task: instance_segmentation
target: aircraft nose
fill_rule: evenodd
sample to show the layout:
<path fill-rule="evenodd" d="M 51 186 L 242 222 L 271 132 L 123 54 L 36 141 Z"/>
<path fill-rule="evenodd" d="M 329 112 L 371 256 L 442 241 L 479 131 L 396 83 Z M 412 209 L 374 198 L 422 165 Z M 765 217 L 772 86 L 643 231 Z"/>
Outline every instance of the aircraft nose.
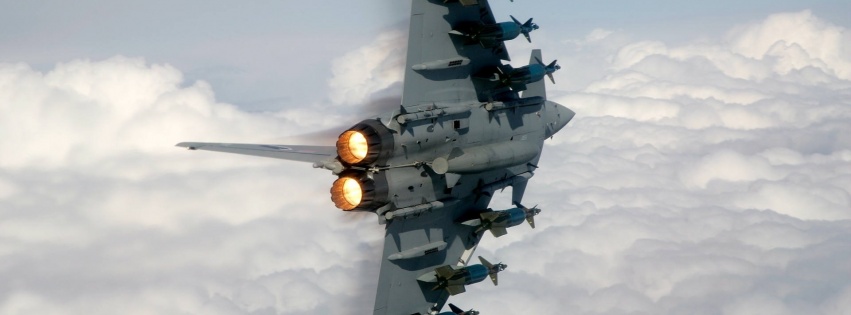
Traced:
<path fill-rule="evenodd" d="M 555 122 L 554 129 L 552 133 L 554 134 L 561 130 L 565 126 L 570 122 L 575 115 L 575 112 L 564 106 L 554 102 L 551 102 L 554 104 L 557 111 L 557 118 Z"/>

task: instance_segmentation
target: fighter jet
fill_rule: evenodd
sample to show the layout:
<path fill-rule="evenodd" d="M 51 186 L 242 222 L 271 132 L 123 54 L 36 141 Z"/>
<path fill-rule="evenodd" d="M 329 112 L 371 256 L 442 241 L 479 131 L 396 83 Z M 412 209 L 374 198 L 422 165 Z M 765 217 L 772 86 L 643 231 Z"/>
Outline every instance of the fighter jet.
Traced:
<path fill-rule="evenodd" d="M 508 266 L 502 263 L 492 264 L 479 255 L 480 264 L 463 267 L 454 267 L 450 265 L 446 265 L 438 267 L 431 273 L 427 273 L 419 277 L 417 280 L 426 283 L 435 283 L 431 290 L 446 290 L 451 296 L 466 292 L 465 286 L 480 282 L 489 276 L 494 285 L 498 285 L 498 273 L 506 269 Z"/>
<path fill-rule="evenodd" d="M 539 210 L 520 206 L 529 180 L 538 172 L 544 141 L 563 129 L 574 116 L 574 111 L 547 99 L 544 75 L 551 75 L 557 65 L 542 66 L 540 50 L 533 50 L 529 66 L 508 71 L 505 83 L 476 79 L 475 74 L 498 68 L 508 57 L 507 51 L 467 44 L 450 33 L 460 25 L 496 25 L 495 19 L 487 0 L 436 1 L 432 0 L 412 0 L 402 100 L 396 110 L 367 118 L 340 132 L 335 143 L 302 146 L 273 144 L 240 144 L 184 142 L 177 145 L 191 149 L 235 153 L 312 163 L 314 168 L 329 171 L 330 203 L 345 212 L 372 212 L 385 230 L 385 236 L 373 315 L 439 314 L 451 295 L 466 291 L 465 286 L 490 276 L 496 284 L 496 273 L 506 265 L 491 265 L 482 258 L 482 265 L 466 266 L 487 228 L 497 236 L 499 229 L 515 225 L 523 218 L 530 220 Z M 511 186 L 511 204 L 519 209 L 487 214 L 492 195 Z M 511 87 L 521 81 L 525 89 Z M 481 220 L 477 224 L 463 223 L 473 219 Z"/>

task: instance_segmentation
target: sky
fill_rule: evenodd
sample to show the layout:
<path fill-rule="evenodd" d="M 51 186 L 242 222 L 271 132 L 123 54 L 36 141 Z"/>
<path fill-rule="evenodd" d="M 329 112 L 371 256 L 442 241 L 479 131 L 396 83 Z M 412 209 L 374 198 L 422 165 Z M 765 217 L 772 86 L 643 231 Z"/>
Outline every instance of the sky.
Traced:
<path fill-rule="evenodd" d="M 398 92 L 406 39 L 406 1 L 285 2 L 163 1 L 0 2 L 0 230 L 0 314 L 369 314 L 374 298 L 384 230 L 373 215 L 342 213 L 331 205 L 328 190 L 334 177 L 307 164 L 206 152 L 188 152 L 172 146 L 181 141 L 288 143 L 295 135 L 335 133 L 381 107 Z M 545 146 L 543 158 L 523 200 L 543 209 L 534 229 L 520 225 L 498 240 L 486 235 L 476 254 L 508 264 L 498 287 L 479 283 L 449 302 L 487 314 L 851 314 L 851 107 L 851 3 L 843 1 L 718 1 L 698 4 L 669 1 L 513 1 L 492 1 L 497 18 L 533 18 L 542 28 L 532 34 L 533 44 L 518 40 L 507 45 L 517 67 L 533 48 L 543 48 L 545 58 L 562 64 L 549 98 L 574 110 L 578 116 Z M 505 193 L 490 204 L 495 209 L 511 207 Z"/>

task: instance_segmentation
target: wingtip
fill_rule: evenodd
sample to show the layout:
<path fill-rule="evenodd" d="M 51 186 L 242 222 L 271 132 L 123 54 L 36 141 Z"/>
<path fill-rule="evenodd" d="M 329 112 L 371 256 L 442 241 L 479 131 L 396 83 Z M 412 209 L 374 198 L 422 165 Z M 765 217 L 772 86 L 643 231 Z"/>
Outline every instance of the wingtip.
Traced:
<path fill-rule="evenodd" d="M 187 148 L 190 150 L 197 150 L 197 143 L 186 142 L 182 142 L 175 145 L 177 147 L 182 147 Z"/>

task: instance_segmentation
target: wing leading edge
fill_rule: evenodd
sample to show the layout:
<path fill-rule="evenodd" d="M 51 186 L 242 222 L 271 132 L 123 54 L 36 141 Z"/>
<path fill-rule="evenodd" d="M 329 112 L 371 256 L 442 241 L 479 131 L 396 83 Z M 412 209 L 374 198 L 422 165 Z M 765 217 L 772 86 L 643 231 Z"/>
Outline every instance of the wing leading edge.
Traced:
<path fill-rule="evenodd" d="M 313 163 L 322 161 L 337 156 L 336 147 L 332 146 L 314 146 L 292 145 L 241 144 L 229 143 L 183 142 L 176 144 L 179 147 L 185 147 L 191 150 L 202 150 L 231 153 L 256 156 L 281 159 Z"/>

